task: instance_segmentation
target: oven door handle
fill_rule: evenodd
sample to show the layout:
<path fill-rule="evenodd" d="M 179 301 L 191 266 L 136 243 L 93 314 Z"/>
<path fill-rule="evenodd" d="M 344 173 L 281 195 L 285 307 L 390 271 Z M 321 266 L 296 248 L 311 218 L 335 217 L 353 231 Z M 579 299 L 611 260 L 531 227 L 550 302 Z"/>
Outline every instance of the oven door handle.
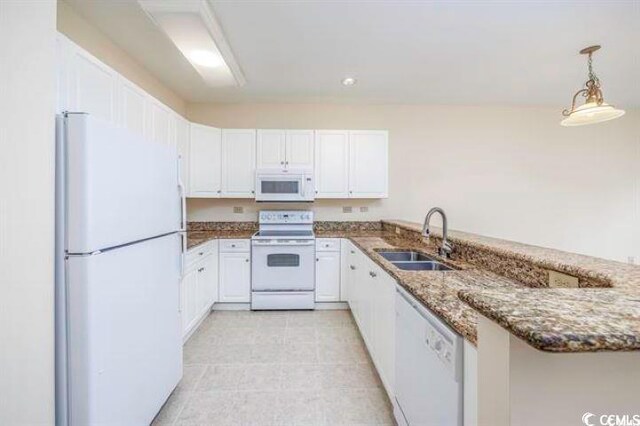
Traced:
<path fill-rule="evenodd" d="M 310 246 L 315 244 L 315 240 L 292 240 L 280 242 L 263 241 L 255 240 L 251 243 L 256 246 L 276 246 L 280 247 L 287 246 Z"/>

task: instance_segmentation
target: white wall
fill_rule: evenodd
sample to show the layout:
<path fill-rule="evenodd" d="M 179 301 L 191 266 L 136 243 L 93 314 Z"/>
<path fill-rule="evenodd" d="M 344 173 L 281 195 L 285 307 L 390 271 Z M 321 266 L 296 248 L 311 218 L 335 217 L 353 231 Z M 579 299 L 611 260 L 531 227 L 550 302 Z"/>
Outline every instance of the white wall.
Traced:
<path fill-rule="evenodd" d="M 1 0 L 0 5 L 0 144 L 2 151 L 0 163 L 0 425 L 45 425 L 54 423 L 54 147 L 55 36 L 56 4 L 54 0 L 25 1 L 19 0 Z"/>
<path fill-rule="evenodd" d="M 341 214 L 341 206 L 357 205 L 350 201 L 320 201 L 313 206 L 319 219 L 358 220 L 393 218 L 421 221 L 429 208 L 438 204 L 448 212 L 450 228 L 624 261 L 631 255 L 640 261 L 640 112 L 632 109 L 620 120 L 578 128 L 564 128 L 559 125 L 561 108 L 394 105 L 260 104 L 190 104 L 187 116 L 193 121 L 220 127 L 336 129 L 388 129 L 390 133 L 390 198 L 368 203 L 369 213 Z M 190 220 L 244 220 L 255 217 L 255 211 L 263 207 L 249 201 L 226 201 L 198 200 L 189 202 Z M 247 215 L 232 215 L 231 206 L 243 206 L 252 212 Z"/>

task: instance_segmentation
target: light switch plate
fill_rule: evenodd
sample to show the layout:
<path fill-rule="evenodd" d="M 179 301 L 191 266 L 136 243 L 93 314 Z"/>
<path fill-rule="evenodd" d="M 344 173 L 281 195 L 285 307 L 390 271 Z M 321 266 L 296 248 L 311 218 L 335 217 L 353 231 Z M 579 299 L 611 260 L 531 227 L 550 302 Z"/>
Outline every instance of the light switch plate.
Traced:
<path fill-rule="evenodd" d="M 344 206 L 342 209 L 343 213 L 352 213 L 352 207 L 350 206 Z"/>
<path fill-rule="evenodd" d="M 548 270 L 549 276 L 549 288 L 576 288 L 579 286 L 579 282 L 578 278 L 573 276 L 556 271 L 552 270 Z"/>
<path fill-rule="evenodd" d="M 369 208 L 368 210 L 368 206 L 362 206 L 359 208 L 360 212 L 368 212 Z"/>
<path fill-rule="evenodd" d="M 237 207 L 233 207 L 233 212 L 239 214 L 245 213 L 244 212 L 244 208 L 241 206 Z"/>

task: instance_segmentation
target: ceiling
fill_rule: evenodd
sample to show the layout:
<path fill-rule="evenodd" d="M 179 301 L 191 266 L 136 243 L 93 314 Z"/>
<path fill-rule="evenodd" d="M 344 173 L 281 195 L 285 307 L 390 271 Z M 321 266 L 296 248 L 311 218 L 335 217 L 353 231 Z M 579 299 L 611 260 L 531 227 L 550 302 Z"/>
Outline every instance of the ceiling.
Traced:
<path fill-rule="evenodd" d="M 454 1 L 250 1 L 209 1 L 248 83 L 242 87 L 212 88 L 207 85 L 167 37 L 150 20 L 134 0 L 65 0 L 79 13 L 135 58 L 169 87 L 189 102 L 330 102 L 525 105 L 569 106 L 572 94 L 586 81 L 586 58 L 577 53 L 582 47 L 600 43 L 604 48 L 594 55 L 595 70 L 602 82 L 606 101 L 624 108 L 640 107 L 640 1 L 530 1 L 524 2 Z M 355 76 L 359 82 L 354 86 L 344 87 L 340 81 L 346 76 Z"/>

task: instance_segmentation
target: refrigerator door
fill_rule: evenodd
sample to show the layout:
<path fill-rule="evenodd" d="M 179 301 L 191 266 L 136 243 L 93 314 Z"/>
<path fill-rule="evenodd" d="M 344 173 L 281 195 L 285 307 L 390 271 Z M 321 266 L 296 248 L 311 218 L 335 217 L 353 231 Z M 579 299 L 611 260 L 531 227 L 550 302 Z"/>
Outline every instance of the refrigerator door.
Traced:
<path fill-rule="evenodd" d="M 67 261 L 67 363 L 68 393 L 67 398 L 69 425 L 76 426 L 107 425 L 149 425 L 181 378 L 182 370 L 182 342 L 179 306 L 179 286 L 181 241 L 177 233 L 156 238 L 91 255 L 69 257 Z"/>
<path fill-rule="evenodd" d="M 178 158 L 176 149 L 146 140 L 141 137 L 88 114 L 80 113 L 68 113 L 65 130 L 66 154 L 66 207 L 67 253 L 88 253 L 180 230 L 182 226 L 182 203 L 178 172 Z"/>

